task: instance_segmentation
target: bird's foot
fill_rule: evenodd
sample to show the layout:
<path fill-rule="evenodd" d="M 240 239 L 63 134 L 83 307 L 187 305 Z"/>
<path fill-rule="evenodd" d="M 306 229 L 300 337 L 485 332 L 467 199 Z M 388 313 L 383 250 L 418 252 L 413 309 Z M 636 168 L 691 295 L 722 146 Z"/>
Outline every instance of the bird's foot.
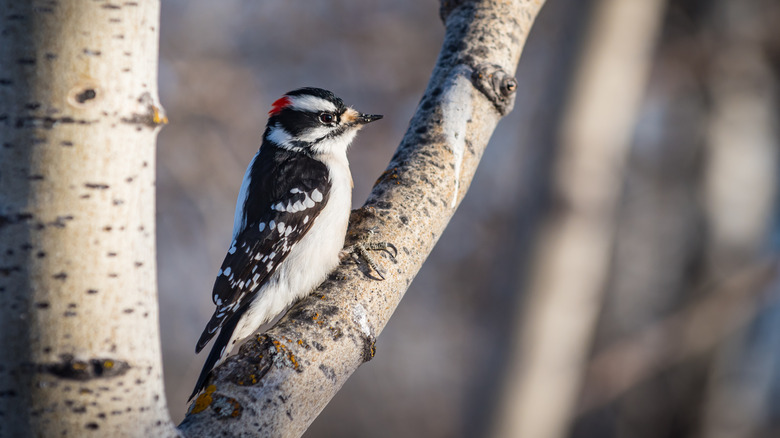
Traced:
<path fill-rule="evenodd" d="M 385 280 L 384 273 L 372 256 L 370 255 L 368 251 L 386 251 L 393 260 L 397 255 L 398 251 L 394 245 L 388 242 L 363 241 L 365 242 L 359 242 L 344 249 L 340 254 L 342 261 L 348 257 L 353 257 L 364 260 L 368 266 L 380 276 L 381 280 Z"/>

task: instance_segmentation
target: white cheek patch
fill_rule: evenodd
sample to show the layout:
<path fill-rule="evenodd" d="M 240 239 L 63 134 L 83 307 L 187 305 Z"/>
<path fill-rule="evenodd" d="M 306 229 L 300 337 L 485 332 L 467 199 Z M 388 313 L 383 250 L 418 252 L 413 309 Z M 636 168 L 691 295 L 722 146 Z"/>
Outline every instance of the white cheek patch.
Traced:
<path fill-rule="evenodd" d="M 304 95 L 302 96 L 288 96 L 291 102 L 289 106 L 296 110 L 310 112 L 336 112 L 336 106 L 331 102 L 325 99 L 319 97 L 308 95 Z"/>

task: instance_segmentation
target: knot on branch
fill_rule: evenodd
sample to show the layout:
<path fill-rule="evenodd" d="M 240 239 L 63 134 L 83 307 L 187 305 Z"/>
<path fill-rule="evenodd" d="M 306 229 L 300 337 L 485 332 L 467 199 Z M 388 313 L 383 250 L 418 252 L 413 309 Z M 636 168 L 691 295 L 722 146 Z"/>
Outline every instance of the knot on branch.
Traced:
<path fill-rule="evenodd" d="M 517 80 L 506 72 L 499 65 L 483 63 L 477 66 L 474 70 L 471 77 L 473 85 L 486 96 L 491 101 L 502 116 L 510 112 L 513 107 L 515 92 L 517 89 Z"/>

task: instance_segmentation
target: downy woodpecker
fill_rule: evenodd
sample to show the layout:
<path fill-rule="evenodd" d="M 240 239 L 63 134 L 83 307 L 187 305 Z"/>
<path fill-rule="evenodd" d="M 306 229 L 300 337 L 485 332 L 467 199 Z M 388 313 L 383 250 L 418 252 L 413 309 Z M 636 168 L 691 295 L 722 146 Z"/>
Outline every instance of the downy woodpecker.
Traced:
<path fill-rule="evenodd" d="M 196 345 L 196 352 L 200 352 L 215 335 L 219 333 L 201 372 L 191 398 L 202 389 L 211 370 L 222 362 L 236 344 L 253 333 L 292 303 L 310 293 L 339 263 L 339 254 L 343 247 L 351 208 L 352 179 L 346 154 L 346 150 L 361 127 L 383 116 L 363 114 L 347 106 L 330 91 L 317 88 L 301 88 L 288 93 L 273 103 L 261 145 L 247 169 L 239 192 L 235 213 L 232 241 L 215 281 L 212 298 L 216 308 Z"/>

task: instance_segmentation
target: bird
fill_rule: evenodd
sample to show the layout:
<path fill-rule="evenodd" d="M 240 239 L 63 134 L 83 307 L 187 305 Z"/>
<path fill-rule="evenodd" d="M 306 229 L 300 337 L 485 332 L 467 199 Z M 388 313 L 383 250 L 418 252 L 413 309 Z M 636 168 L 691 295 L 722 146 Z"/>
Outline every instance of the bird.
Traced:
<path fill-rule="evenodd" d="M 212 370 L 224 361 L 232 348 L 297 300 L 309 294 L 339 264 L 350 215 L 353 183 L 346 152 L 357 133 L 364 125 L 382 119 L 382 115 L 361 113 L 350 107 L 330 91 L 306 86 L 289 92 L 273 102 L 259 149 L 249 164 L 240 187 L 235 210 L 232 241 L 213 285 L 212 300 L 216 307 L 196 345 L 196 353 L 200 352 L 219 331 L 197 381 L 189 401 L 202 390 Z"/>

